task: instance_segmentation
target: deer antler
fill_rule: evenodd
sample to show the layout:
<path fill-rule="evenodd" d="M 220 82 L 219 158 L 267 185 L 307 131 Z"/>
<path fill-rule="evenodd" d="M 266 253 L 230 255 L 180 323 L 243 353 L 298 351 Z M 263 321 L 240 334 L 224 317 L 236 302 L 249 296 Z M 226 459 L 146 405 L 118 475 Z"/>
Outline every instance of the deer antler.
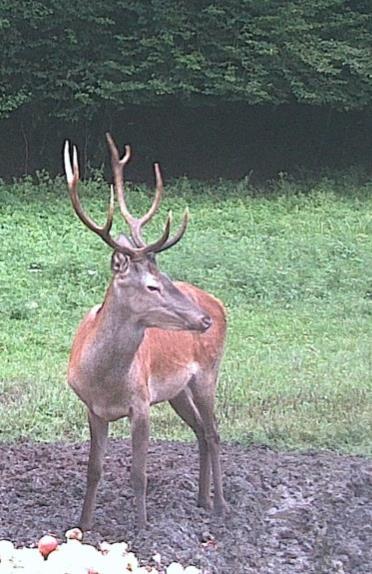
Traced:
<path fill-rule="evenodd" d="M 134 259 L 140 258 L 144 255 L 155 250 L 159 247 L 161 248 L 167 240 L 169 236 L 171 220 L 171 215 L 168 216 L 163 234 L 158 241 L 148 246 L 130 248 L 121 244 L 112 238 L 110 232 L 112 227 L 114 210 L 114 190 L 112 185 L 111 190 L 107 219 L 105 225 L 101 226 L 97 225 L 83 210 L 77 191 L 79 179 L 79 170 L 77 150 L 76 146 L 73 146 L 73 160 L 71 166 L 70 147 L 70 143 L 66 140 L 64 148 L 64 164 L 67 182 L 70 192 L 70 196 L 75 212 L 83 223 L 91 230 L 97 234 L 112 248 Z"/>
<path fill-rule="evenodd" d="M 159 164 L 155 162 L 154 166 L 156 185 L 156 191 L 154 200 L 149 210 L 140 218 L 136 218 L 130 213 L 125 200 L 124 181 L 124 168 L 130 159 L 131 153 L 130 146 L 126 145 L 124 155 L 121 159 L 116 145 L 110 134 L 106 132 L 106 137 L 111 153 L 111 161 L 115 188 L 121 213 L 123 217 L 130 227 L 132 237 L 135 244 L 138 248 L 143 247 L 154 253 L 158 253 L 175 245 L 182 237 L 186 230 L 189 218 L 188 210 L 186 209 L 184 213 L 182 222 L 178 230 L 174 236 L 165 238 L 163 233 L 162 238 L 155 243 L 147 246 L 143 238 L 141 233 L 143 225 L 149 222 L 159 207 L 164 188 Z M 166 227 L 171 224 L 171 212 L 169 212 Z"/>
<path fill-rule="evenodd" d="M 115 186 L 111 186 L 111 192 L 106 223 L 102 226 L 97 225 L 83 210 L 78 194 L 79 170 L 77 148 L 73 145 L 73 157 L 71 166 L 70 143 L 66 140 L 64 148 L 64 166 L 71 199 L 75 212 L 83 223 L 91 230 L 97 234 L 112 248 L 134 259 L 138 259 L 149 253 L 158 253 L 176 244 L 184 234 L 188 223 L 188 210 L 185 211 L 181 225 L 174 237 L 169 237 L 172 218 L 171 212 L 169 212 L 162 235 L 158 240 L 146 246 L 141 234 L 141 227 L 151 219 L 158 208 L 163 191 L 163 184 L 159 164 L 154 165 L 156 181 L 156 192 L 154 200 L 148 212 L 139 219 L 132 216 L 126 205 L 124 189 L 124 168 L 130 158 L 131 153 L 130 146 L 125 146 L 125 155 L 120 159 L 118 150 L 111 136 L 107 132 L 106 136 L 111 153 L 111 160 Z M 110 234 L 113 222 L 114 208 L 114 187 L 117 194 L 121 214 L 129 226 L 135 247 L 131 248 L 123 245 L 116 241 Z"/>

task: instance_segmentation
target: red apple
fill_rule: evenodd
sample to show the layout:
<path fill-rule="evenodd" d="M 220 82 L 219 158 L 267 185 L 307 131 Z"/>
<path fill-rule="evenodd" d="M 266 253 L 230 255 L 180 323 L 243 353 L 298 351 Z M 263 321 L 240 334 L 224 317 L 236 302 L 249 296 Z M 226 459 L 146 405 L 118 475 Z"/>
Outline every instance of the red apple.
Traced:
<path fill-rule="evenodd" d="M 50 535 L 45 535 L 40 538 L 40 539 L 38 543 L 38 549 L 44 558 L 47 558 L 48 555 L 58 547 L 58 542 L 56 538 L 54 536 Z"/>

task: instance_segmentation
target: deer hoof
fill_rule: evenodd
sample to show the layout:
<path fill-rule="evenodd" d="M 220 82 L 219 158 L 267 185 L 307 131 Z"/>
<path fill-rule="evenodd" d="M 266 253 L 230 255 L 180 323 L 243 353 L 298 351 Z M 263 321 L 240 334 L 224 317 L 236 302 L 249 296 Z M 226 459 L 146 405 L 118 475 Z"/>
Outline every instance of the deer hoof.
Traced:
<path fill-rule="evenodd" d="M 226 501 L 218 502 L 215 501 L 213 507 L 213 513 L 219 516 L 224 516 L 224 515 L 229 513 L 230 512 L 230 508 Z"/>
<path fill-rule="evenodd" d="M 80 520 L 79 525 L 80 530 L 84 533 L 84 532 L 92 530 L 93 525 L 93 521 L 91 520 L 82 520 L 84 519 Z"/>
<path fill-rule="evenodd" d="M 199 498 L 197 504 L 197 506 L 204 509 L 208 511 L 211 511 L 212 507 L 211 499 Z"/>
<path fill-rule="evenodd" d="M 137 518 L 136 523 L 136 527 L 138 531 L 144 530 L 148 525 L 148 523 L 146 513 L 143 515 L 139 515 Z"/>

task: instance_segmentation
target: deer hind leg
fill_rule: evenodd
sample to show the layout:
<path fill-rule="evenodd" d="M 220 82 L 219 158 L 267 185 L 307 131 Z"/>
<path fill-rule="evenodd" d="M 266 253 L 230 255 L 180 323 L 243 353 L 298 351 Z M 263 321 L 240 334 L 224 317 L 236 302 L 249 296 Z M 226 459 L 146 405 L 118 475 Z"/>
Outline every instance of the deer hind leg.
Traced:
<path fill-rule="evenodd" d="M 137 515 L 137 526 L 142 529 L 147 523 L 146 500 L 146 490 L 147 486 L 146 467 L 146 462 L 149 443 L 149 409 L 146 409 L 145 412 L 138 413 L 133 410 L 130 416 L 131 424 L 132 454 L 131 477 L 135 500 Z"/>
<path fill-rule="evenodd" d="M 202 420 L 191 396 L 191 392 L 187 389 L 182 391 L 173 399 L 169 402 L 178 415 L 183 419 L 185 423 L 189 425 L 194 432 L 198 440 L 200 465 L 199 466 L 199 482 L 198 505 L 199 506 L 209 510 L 211 508 L 210 489 L 210 482 L 211 464 L 208 446 L 205 435 Z"/>
<path fill-rule="evenodd" d="M 200 415 L 203 425 L 204 433 L 209 455 L 211 462 L 214 491 L 213 508 L 215 513 L 222 514 L 228 509 L 223 493 L 221 463 L 220 462 L 220 438 L 218 433 L 216 421 L 214 413 L 214 402 L 216 382 L 216 374 L 213 373 L 208 377 L 197 379 L 191 383 L 192 396 L 196 407 Z"/>
<path fill-rule="evenodd" d="M 92 519 L 96 501 L 96 495 L 99 481 L 102 475 L 103 461 L 107 442 L 108 430 L 108 422 L 101 419 L 89 411 L 88 415 L 89 419 L 90 434 L 91 438 L 87 475 L 87 487 L 82 511 L 80 521 L 80 525 L 83 530 L 87 530 L 91 528 L 92 524 Z"/>

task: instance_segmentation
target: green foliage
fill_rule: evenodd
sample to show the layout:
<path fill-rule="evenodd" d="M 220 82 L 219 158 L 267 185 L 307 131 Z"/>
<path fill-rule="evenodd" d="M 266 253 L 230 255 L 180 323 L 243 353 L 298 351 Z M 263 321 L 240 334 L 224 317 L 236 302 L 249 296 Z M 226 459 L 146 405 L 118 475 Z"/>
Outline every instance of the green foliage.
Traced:
<path fill-rule="evenodd" d="M 158 233 L 170 206 L 178 220 L 186 204 L 190 205 L 192 217 L 187 234 L 180 244 L 159 257 L 160 267 L 176 278 L 193 282 L 222 298 L 229 312 L 229 334 L 218 392 L 218 415 L 223 438 L 232 440 L 260 441 L 282 447 L 329 447 L 351 452 L 371 452 L 371 348 L 372 280 L 371 185 L 357 186 L 350 177 L 296 183 L 283 177 L 268 190 L 251 189 L 247 180 L 210 186 L 180 178 L 167 188 L 165 201 L 149 232 L 149 240 Z M 101 301 L 109 278 L 109 251 L 102 241 L 84 228 L 72 212 L 63 181 L 50 179 L 45 173 L 39 173 L 37 186 L 29 178 L 12 185 L 0 185 L 0 437 L 5 440 L 29 437 L 38 440 L 79 439 L 88 435 L 83 405 L 66 386 L 65 375 L 71 341 L 78 322 L 89 307 Z M 152 409 L 153 436 L 164 438 L 192 438 L 170 408 L 163 405 Z M 104 221 L 108 187 L 98 178 L 80 188 L 84 205 L 97 221 Z M 141 213 L 149 206 L 149 190 L 129 184 L 129 202 L 134 212 Z M 126 423 L 113 424 L 114 435 L 126 432 Z"/>
<path fill-rule="evenodd" d="M 372 90 L 372 10 L 370 2 L 341 0 L 225 0 L 221 2 L 202 1 L 140 0 L 81 0 L 77 10 L 75 2 L 4 0 L 0 6 L 0 115 L 5 116 L 27 102 L 38 118 L 46 111 L 66 118 L 89 117 L 130 104 L 158 104 L 173 98 L 195 104 L 220 101 L 241 101 L 250 104 L 297 102 L 331 106 L 341 109 L 359 109 L 370 105 Z"/>

